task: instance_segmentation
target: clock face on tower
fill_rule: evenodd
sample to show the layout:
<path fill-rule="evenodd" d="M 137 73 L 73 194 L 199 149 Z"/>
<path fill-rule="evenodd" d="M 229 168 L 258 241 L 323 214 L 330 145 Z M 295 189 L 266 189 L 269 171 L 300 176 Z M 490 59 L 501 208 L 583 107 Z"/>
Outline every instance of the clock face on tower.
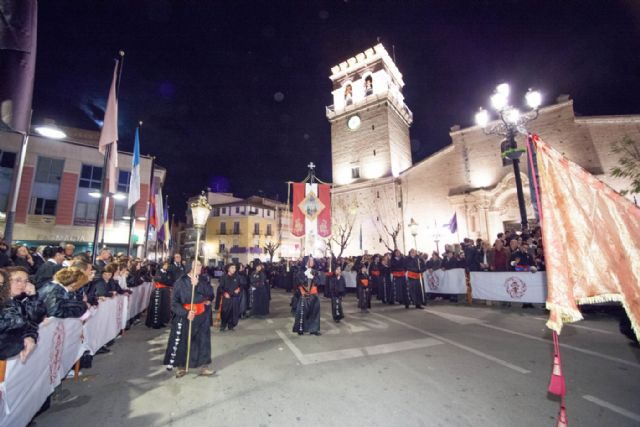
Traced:
<path fill-rule="evenodd" d="M 354 130 L 358 129 L 361 123 L 361 119 L 360 119 L 359 115 L 356 114 L 348 118 L 347 125 L 350 130 Z"/>

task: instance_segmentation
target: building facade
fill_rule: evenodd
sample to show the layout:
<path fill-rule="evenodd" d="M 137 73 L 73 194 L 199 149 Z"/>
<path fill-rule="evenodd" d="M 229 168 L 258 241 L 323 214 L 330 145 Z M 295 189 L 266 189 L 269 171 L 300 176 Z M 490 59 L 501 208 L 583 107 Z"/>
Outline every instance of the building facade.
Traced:
<path fill-rule="evenodd" d="M 345 251 L 349 255 L 386 251 L 395 246 L 405 252 L 416 245 L 420 251 L 431 251 L 448 243 L 457 243 L 464 237 L 488 239 L 492 242 L 498 233 L 519 226 L 520 219 L 512 164 L 503 164 L 501 156 L 501 141 L 497 136 L 487 135 L 477 126 L 462 129 L 455 125 L 450 132 L 451 144 L 414 165 L 410 161 L 409 129 L 413 118 L 402 100 L 402 76 L 382 46 L 378 45 L 332 68 L 333 105 L 327 108 L 327 117 L 331 125 L 333 170 L 332 208 L 334 221 L 352 224 L 352 237 Z M 610 171 L 619 158 L 611 153 L 611 145 L 626 135 L 640 142 L 640 115 L 587 117 L 576 117 L 571 99 L 563 95 L 553 104 L 540 109 L 538 118 L 528 124 L 529 131 L 538 134 L 547 143 L 615 189 L 620 191 L 628 183 L 610 176 Z M 529 220 L 533 224 L 537 223 L 531 207 L 527 164 L 523 157 L 521 172 Z M 407 227 L 412 218 L 419 224 L 415 242 Z M 447 227 L 455 213 L 459 231 L 453 235 Z M 369 86 L 367 75 L 373 75 L 373 91 L 366 92 Z M 524 137 L 520 136 L 517 141 L 520 147 L 525 147 Z M 379 80 L 373 70 L 384 71 Z M 376 81 L 382 81 L 382 88 L 376 89 Z"/>
<path fill-rule="evenodd" d="M 76 251 L 92 250 L 99 197 L 104 157 L 98 151 L 99 132 L 65 127 L 61 127 L 68 136 L 63 140 L 49 139 L 32 134 L 29 139 L 22 179 L 18 195 L 14 232 L 14 241 L 31 246 L 71 243 L 76 246 Z M 129 233 L 129 213 L 127 205 L 132 158 L 132 153 L 118 152 L 118 193 L 109 199 L 104 239 L 105 245 L 119 251 L 126 251 Z M 12 133 L 0 132 L 0 221 L 0 226 L 4 230 L 8 199 L 16 164 L 16 158 L 21 146 L 22 136 Z M 141 184 L 141 198 L 135 209 L 136 218 L 132 241 L 140 248 L 144 243 L 152 158 L 148 156 L 141 156 L 140 162 Z M 166 178 L 166 170 L 156 164 L 154 176 L 156 188 L 161 188 Z"/>
<path fill-rule="evenodd" d="M 219 265 L 231 262 L 238 263 L 247 263 L 256 259 L 267 262 L 271 255 L 264 249 L 270 245 L 277 246 L 273 255 L 274 261 L 283 258 L 297 257 L 299 253 L 299 242 L 293 238 L 289 230 L 290 215 L 286 203 L 262 197 L 254 196 L 244 199 L 236 197 L 229 193 L 207 192 L 208 203 L 213 207 L 202 236 L 202 250 L 201 255 L 207 260 L 207 264 Z M 195 249 L 196 230 L 188 226 L 184 232 L 184 252 L 189 258 L 193 257 Z M 192 224 L 189 212 L 187 218 L 188 224 Z M 191 197 L 190 202 L 196 199 Z"/>

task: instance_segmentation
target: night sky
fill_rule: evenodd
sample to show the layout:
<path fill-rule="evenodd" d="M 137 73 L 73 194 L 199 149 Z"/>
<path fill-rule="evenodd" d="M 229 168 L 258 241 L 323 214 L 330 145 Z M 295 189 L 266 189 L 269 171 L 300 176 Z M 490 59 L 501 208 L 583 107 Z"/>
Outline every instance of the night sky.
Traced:
<path fill-rule="evenodd" d="M 330 67 L 381 41 L 394 56 L 405 80 L 404 99 L 415 115 L 411 133 L 414 163 L 448 144 L 451 125 L 471 126 L 476 108 L 486 105 L 495 85 L 505 80 L 512 84 L 512 93 L 523 94 L 529 86 L 542 90 L 546 103 L 553 103 L 558 94 L 571 94 L 577 115 L 640 114 L 640 3 L 636 1 L 541 0 L 403 1 L 207 1 L 130 0 L 90 1 L 40 0 L 37 64 L 34 98 L 34 124 L 46 116 L 61 124 L 96 130 L 103 115 L 115 57 L 120 48 L 126 52 L 119 99 L 120 149 L 132 151 L 135 124 L 142 119 L 141 153 L 154 155 L 169 172 L 165 190 L 173 210 L 181 217 L 186 206 L 184 200 L 207 186 L 227 189 L 241 196 L 260 194 L 286 201 L 286 181 L 303 179 L 308 161 L 315 161 L 320 179 L 331 180 L 330 127 L 323 108 L 331 103 Z"/>

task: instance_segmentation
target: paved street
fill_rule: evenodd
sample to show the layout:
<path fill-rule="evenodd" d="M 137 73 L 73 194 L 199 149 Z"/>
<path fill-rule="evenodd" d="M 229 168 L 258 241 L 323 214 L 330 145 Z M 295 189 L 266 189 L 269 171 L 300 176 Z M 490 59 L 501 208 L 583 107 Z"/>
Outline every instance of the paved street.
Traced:
<path fill-rule="evenodd" d="M 551 367 L 552 346 L 541 309 L 502 308 L 437 302 L 423 311 L 375 303 L 371 314 L 357 314 L 353 294 L 345 299 L 346 320 L 337 325 L 330 319 L 329 300 L 322 299 L 322 337 L 292 335 L 288 293 L 274 290 L 270 318 L 242 320 L 235 332 L 213 333 L 214 364 L 219 373 L 213 378 L 189 376 L 178 380 L 161 365 L 168 333 L 136 325 L 113 345 L 111 354 L 95 356 L 92 368 L 84 371 L 80 382 L 64 381 L 62 388 L 71 394 L 35 420 L 37 426 L 192 426 L 197 425 L 244 426 L 554 426 L 559 404 L 546 393 Z M 564 370 L 567 378 L 569 423 L 575 426 L 640 426 L 640 350 L 618 333 L 616 321 L 603 315 L 594 315 L 578 325 L 566 327 L 561 337 Z"/>

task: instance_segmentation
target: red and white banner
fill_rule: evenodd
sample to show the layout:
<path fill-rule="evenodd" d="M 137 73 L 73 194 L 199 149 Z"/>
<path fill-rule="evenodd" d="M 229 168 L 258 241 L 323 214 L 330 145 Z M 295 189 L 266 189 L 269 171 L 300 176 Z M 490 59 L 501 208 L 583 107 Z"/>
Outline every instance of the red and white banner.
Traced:
<path fill-rule="evenodd" d="M 304 199 L 306 191 L 305 187 L 305 183 L 292 183 L 293 189 L 293 196 L 291 233 L 297 237 L 301 237 L 305 235 L 305 215 L 300 206 Z"/>
<path fill-rule="evenodd" d="M 318 215 L 317 220 L 317 231 L 319 236 L 325 238 L 331 236 L 331 206 L 330 185 L 326 184 L 318 184 L 318 197 L 321 203 L 324 207 Z"/>

